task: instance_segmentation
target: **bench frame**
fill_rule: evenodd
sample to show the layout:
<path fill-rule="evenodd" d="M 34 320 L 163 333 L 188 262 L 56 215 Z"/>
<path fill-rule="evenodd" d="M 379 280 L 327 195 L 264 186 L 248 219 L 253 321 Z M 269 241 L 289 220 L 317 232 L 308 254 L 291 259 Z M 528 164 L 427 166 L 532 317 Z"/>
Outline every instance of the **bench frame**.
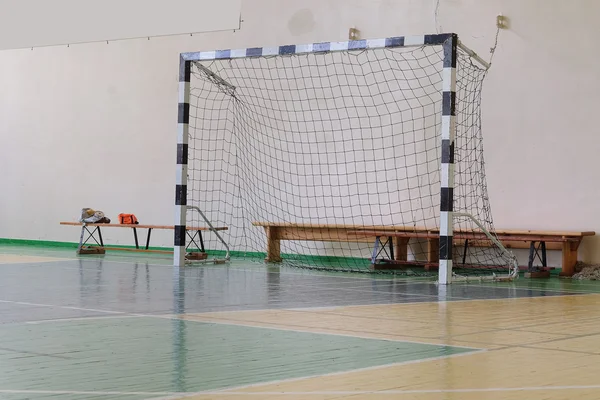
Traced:
<path fill-rule="evenodd" d="M 379 255 L 375 253 L 375 248 L 385 247 L 390 256 L 398 261 L 406 260 L 408 253 L 408 246 L 410 238 L 421 238 L 427 240 L 427 259 L 430 264 L 434 265 L 439 256 L 439 232 L 421 227 L 389 226 L 340 225 L 253 222 L 254 226 L 263 227 L 267 237 L 267 253 L 265 261 L 270 262 L 281 262 L 280 240 L 320 241 L 374 243 L 371 261 Z M 572 276 L 575 272 L 575 267 L 577 260 L 577 252 L 583 238 L 587 236 L 594 236 L 595 232 L 513 230 L 498 230 L 494 232 L 499 240 L 506 248 L 529 249 L 530 254 L 527 269 L 528 273 L 540 271 L 540 267 L 533 266 L 537 257 L 542 261 L 541 269 L 547 269 L 547 250 L 562 250 L 561 276 Z M 482 234 L 455 231 L 454 239 L 456 243 L 465 246 L 489 247 L 492 243 Z M 381 237 L 388 237 L 387 241 L 382 246 Z"/>
<path fill-rule="evenodd" d="M 81 226 L 81 234 L 77 250 L 77 254 L 93 253 L 94 254 L 101 254 L 106 250 L 116 250 L 173 254 L 173 251 L 163 250 L 149 250 L 152 229 L 153 230 L 159 229 L 166 230 L 173 230 L 175 226 L 161 225 L 129 224 L 91 223 L 71 222 L 60 222 L 61 225 L 77 226 Z M 133 232 L 135 245 L 135 249 L 115 247 L 105 247 L 102 235 L 102 228 L 115 228 L 131 228 Z M 217 232 L 228 230 L 228 227 L 197 227 L 189 226 L 185 228 L 188 241 L 185 248 L 187 253 L 197 253 L 206 254 L 202 232 L 207 231 Z M 144 248 L 140 248 L 137 229 L 147 229 L 146 243 Z M 92 246 L 97 250 L 88 251 L 83 247 L 92 240 L 95 242 L 96 246 Z M 227 252 L 226 259 L 229 260 L 229 250 L 227 246 Z"/>
<path fill-rule="evenodd" d="M 436 252 L 438 236 L 435 232 L 419 233 L 409 233 L 362 230 L 348 232 L 351 235 L 375 237 L 371 261 L 373 269 L 389 269 L 393 264 L 412 263 L 407 261 L 408 242 L 410 238 L 425 238 L 428 242 L 427 261 L 425 265 L 426 270 L 438 265 L 438 256 Z M 546 274 L 538 274 L 547 271 L 547 243 L 556 243 L 561 245 L 560 249 L 563 251 L 563 269 L 560 274 L 565 277 L 573 275 L 575 265 L 577 261 L 577 250 L 583 237 L 569 236 L 543 235 L 534 233 L 530 236 L 521 234 L 497 233 L 498 240 L 513 243 L 511 247 L 516 247 L 514 243 L 525 243 L 517 248 L 525 248 L 528 241 L 529 257 L 527 268 L 529 274 L 540 276 L 546 276 Z M 469 246 L 484 247 L 489 246 L 487 237 L 483 234 L 471 233 L 463 233 L 459 232 L 455 233 L 454 237 L 463 247 L 462 263 L 457 266 L 465 265 Z M 542 266 L 533 266 L 537 257 L 541 262 Z M 387 257 L 379 258 L 382 253 L 386 253 Z M 396 245 L 392 245 L 394 239 L 396 239 Z"/>

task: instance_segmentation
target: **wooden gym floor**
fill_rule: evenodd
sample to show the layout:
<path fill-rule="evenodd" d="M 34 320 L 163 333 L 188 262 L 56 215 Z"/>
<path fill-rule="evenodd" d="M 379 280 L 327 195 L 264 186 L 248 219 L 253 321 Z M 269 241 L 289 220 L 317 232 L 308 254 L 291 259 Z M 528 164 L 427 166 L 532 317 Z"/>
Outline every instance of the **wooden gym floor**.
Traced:
<path fill-rule="evenodd" d="M 444 289 L 429 282 L 352 274 L 330 274 L 236 262 L 228 266 L 211 265 L 174 270 L 165 257 L 111 254 L 76 259 L 71 249 L 61 250 L 0 246 L 0 399 L 166 399 L 225 400 L 258 399 L 309 400 L 342 399 L 475 400 L 600 399 L 600 284 L 562 280 L 520 280 L 515 283 L 487 284 L 456 284 Z"/>

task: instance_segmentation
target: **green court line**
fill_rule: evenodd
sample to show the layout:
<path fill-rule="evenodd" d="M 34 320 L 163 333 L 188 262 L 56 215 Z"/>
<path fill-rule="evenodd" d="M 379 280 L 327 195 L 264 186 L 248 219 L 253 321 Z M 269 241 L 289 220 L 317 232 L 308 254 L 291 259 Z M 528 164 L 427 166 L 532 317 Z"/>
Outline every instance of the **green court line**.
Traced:
<path fill-rule="evenodd" d="M 24 246 L 35 247 L 55 248 L 72 249 L 77 249 L 79 243 L 73 242 L 50 241 L 42 240 L 20 239 L 4 238 L 0 238 L 0 245 Z M 135 249 L 135 246 L 131 245 L 114 245 L 104 244 L 108 247 L 113 247 L 127 249 Z M 149 249 L 154 250 L 161 250 L 172 251 L 174 248 L 158 247 L 149 247 Z"/>
<path fill-rule="evenodd" d="M 56 248 L 71 248 L 75 249 L 78 247 L 78 243 L 68 242 L 51 241 L 39 240 L 21 239 L 5 238 L 0 238 L 0 245 L 23 246 L 37 247 Z"/>

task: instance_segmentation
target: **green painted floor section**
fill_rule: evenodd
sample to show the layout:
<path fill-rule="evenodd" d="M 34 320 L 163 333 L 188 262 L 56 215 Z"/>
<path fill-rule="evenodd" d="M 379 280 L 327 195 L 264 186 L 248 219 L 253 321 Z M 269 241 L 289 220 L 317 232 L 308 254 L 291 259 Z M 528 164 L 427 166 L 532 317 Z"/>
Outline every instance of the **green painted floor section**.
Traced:
<path fill-rule="evenodd" d="M 28 324 L 6 324 L 0 327 L 0 390 L 118 392 L 198 392 L 278 380 L 333 373 L 383 365 L 465 353 L 473 349 L 298 332 L 147 317 L 132 317 Z M 0 391 L 0 398 L 21 399 L 45 399 L 42 394 L 12 394 L 8 397 Z M 61 396 L 59 398 L 90 399 L 90 395 Z M 128 399 L 141 398 L 137 395 L 124 395 Z M 122 398 L 112 395 L 103 397 Z"/>

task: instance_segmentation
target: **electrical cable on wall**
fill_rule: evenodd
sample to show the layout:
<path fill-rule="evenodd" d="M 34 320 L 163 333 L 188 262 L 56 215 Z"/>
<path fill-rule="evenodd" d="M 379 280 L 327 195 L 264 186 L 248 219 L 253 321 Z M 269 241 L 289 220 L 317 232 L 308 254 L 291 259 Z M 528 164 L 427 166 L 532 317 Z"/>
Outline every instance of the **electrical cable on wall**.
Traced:
<path fill-rule="evenodd" d="M 488 64 L 489 64 L 488 69 L 491 68 L 492 61 L 494 57 L 498 44 L 500 30 L 505 27 L 504 17 L 500 14 L 497 18 L 496 31 L 493 45 L 490 49 L 490 58 Z M 434 0 L 434 23 L 436 31 L 438 34 L 442 33 L 442 27 L 439 23 L 439 15 L 441 0 Z"/>
<path fill-rule="evenodd" d="M 490 49 L 490 53 L 491 53 L 490 57 L 489 62 L 490 67 L 487 68 L 489 69 L 491 67 L 493 58 L 495 54 L 496 49 L 498 45 L 499 35 L 501 28 L 500 24 L 499 26 L 498 24 L 497 27 L 495 37 L 494 44 Z"/>
<path fill-rule="evenodd" d="M 435 4 L 434 17 L 434 22 L 436 30 L 436 33 L 440 34 L 441 32 L 441 27 L 438 23 L 439 10 L 440 6 L 440 1 L 442 0 L 434 0 Z"/>

